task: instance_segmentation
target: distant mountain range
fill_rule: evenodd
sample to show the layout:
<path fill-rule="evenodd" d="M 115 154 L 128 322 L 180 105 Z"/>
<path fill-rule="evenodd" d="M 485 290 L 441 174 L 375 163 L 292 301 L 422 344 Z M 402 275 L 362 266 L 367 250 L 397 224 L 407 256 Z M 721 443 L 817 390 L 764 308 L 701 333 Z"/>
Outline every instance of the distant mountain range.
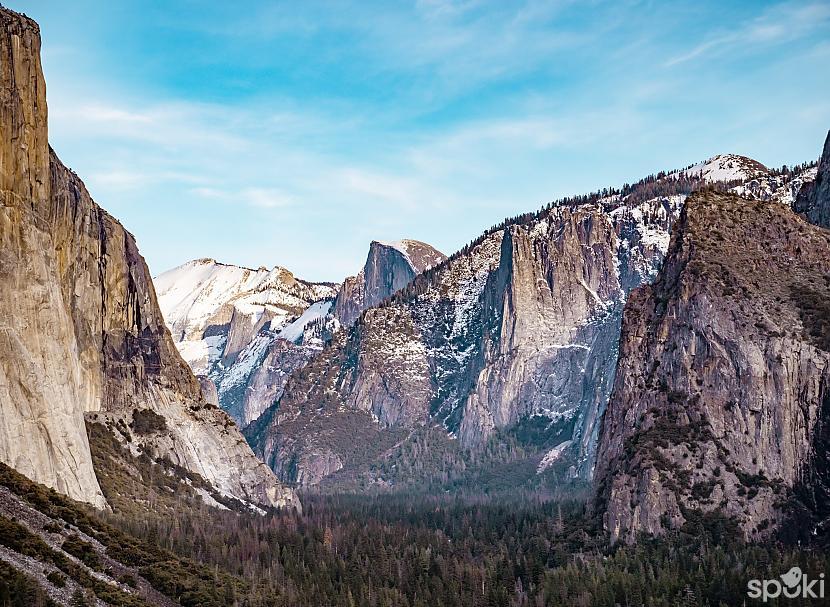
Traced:
<path fill-rule="evenodd" d="M 539 212 L 507 220 L 437 266 L 419 275 L 390 299 L 364 313 L 350 330 L 336 333 L 331 343 L 300 371 L 289 377 L 281 398 L 245 433 L 255 450 L 285 482 L 329 486 L 371 486 L 382 489 L 443 477 L 451 484 L 461 482 L 467 468 L 514 465 L 516 485 L 539 482 L 538 471 L 561 481 L 592 478 L 598 433 L 614 379 L 623 306 L 630 291 L 655 279 L 668 248 L 671 230 L 689 193 L 701 187 L 738 191 L 755 199 L 791 205 L 802 183 L 815 177 L 814 167 L 772 172 L 754 160 L 734 155 L 722 155 L 683 170 L 652 176 L 619 191 L 607 191 L 551 204 Z M 398 460 L 423 450 L 422 460 L 448 450 L 439 463 L 423 466 L 421 477 L 400 471 L 418 465 Z M 490 462 L 479 462 L 482 453 L 496 448 L 510 453 Z M 351 440 L 360 435 L 360 450 Z"/>
<path fill-rule="evenodd" d="M 468 487 L 488 472 L 510 469 L 500 484 L 534 487 L 540 483 L 587 482 L 592 479 L 600 427 L 615 378 L 623 308 L 631 291 L 656 279 L 668 249 L 671 231 L 690 193 L 703 187 L 791 207 L 803 185 L 813 183 L 818 169 L 812 165 L 774 171 L 747 157 L 725 154 L 680 170 L 650 176 L 630 186 L 560 201 L 541 210 L 504 221 L 449 258 L 418 241 L 372 242 L 364 268 L 337 288 L 297 281 L 284 269 L 252 271 L 200 259 L 157 277 L 162 309 L 181 351 L 197 372 L 208 374 L 219 386 L 219 403 L 239 421 L 256 453 L 288 484 L 318 485 L 321 490 L 367 487 L 388 491 L 401 486 Z M 291 277 L 278 288 L 259 286 L 278 276 Z"/>

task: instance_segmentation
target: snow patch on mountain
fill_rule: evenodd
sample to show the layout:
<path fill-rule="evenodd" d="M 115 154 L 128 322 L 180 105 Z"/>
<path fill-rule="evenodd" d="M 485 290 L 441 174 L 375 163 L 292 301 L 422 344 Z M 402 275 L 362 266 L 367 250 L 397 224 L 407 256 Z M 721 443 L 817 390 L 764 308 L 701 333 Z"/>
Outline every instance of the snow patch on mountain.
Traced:
<path fill-rule="evenodd" d="M 537 475 L 542 473 L 560 459 L 567 449 L 571 446 L 572 442 L 570 439 L 562 442 L 547 452 L 541 460 L 537 469 Z"/>
<path fill-rule="evenodd" d="M 245 387 L 276 341 L 284 338 L 293 343 L 302 341 L 305 328 L 327 314 L 336 291 L 333 285 L 307 282 L 296 278 L 291 272 L 281 267 L 254 269 L 225 264 L 206 258 L 186 263 L 157 277 L 155 283 L 163 315 L 181 355 L 196 373 L 207 376 L 216 383 L 221 407 L 231 412 L 247 410 L 237 400 L 246 398 Z"/>
<path fill-rule="evenodd" d="M 709 183 L 737 181 L 746 181 L 760 177 L 768 172 L 767 168 L 760 163 L 750 158 L 734 154 L 722 154 L 700 163 L 694 165 L 682 171 L 681 174 L 688 177 L 700 177 Z"/>
<path fill-rule="evenodd" d="M 329 313 L 333 303 L 331 300 L 315 302 L 308 308 L 294 321 L 281 330 L 278 336 L 281 338 L 295 343 L 303 337 L 306 327 L 311 323 L 325 318 Z"/>
<path fill-rule="evenodd" d="M 730 191 L 746 198 L 767 201 L 774 201 L 792 207 L 799 192 L 804 185 L 815 180 L 817 173 L 817 167 L 812 167 L 794 174 L 765 175 L 734 187 Z"/>

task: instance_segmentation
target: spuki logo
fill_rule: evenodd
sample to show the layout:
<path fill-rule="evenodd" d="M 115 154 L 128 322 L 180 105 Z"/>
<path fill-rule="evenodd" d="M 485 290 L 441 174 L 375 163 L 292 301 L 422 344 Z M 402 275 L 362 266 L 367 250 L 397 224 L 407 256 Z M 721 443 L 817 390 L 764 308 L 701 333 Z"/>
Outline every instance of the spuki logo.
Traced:
<path fill-rule="evenodd" d="M 804 574 L 799 567 L 794 567 L 784 574 L 780 575 L 780 579 L 761 580 L 753 579 L 748 582 L 747 586 L 749 598 L 760 599 L 765 603 L 770 599 L 774 599 L 782 596 L 788 598 L 825 598 L 825 574 L 821 573 L 817 579 L 809 579 L 808 575 Z"/>

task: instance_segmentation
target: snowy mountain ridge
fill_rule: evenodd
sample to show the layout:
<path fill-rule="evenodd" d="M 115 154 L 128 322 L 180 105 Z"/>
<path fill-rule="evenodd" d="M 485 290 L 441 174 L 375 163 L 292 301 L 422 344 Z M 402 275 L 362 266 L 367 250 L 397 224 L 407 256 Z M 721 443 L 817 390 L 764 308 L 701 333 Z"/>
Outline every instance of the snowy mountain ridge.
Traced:
<path fill-rule="evenodd" d="M 540 450 L 534 468 L 558 445 L 566 445 L 541 470 L 588 479 L 592 474 L 599 427 L 615 372 L 622 309 L 628 293 L 656 277 L 669 245 L 671 229 L 689 193 L 700 188 L 744 188 L 746 196 L 787 204 L 815 172 L 804 168 L 769 171 L 755 160 L 724 154 L 682 170 L 650 176 L 631 186 L 563 200 L 501 223 L 446 260 L 419 274 L 391 299 L 358 315 L 351 330 L 335 334 L 332 344 L 310 362 L 301 375 L 290 377 L 279 401 L 246 434 L 254 449 L 285 482 L 318 483 L 331 476 L 381 484 L 408 481 L 382 473 L 386 451 L 364 451 L 356 458 L 340 429 L 368 420 L 365 442 L 381 445 L 402 433 L 436 422 L 463 448 L 477 449 L 499 433 L 520 427 L 543 428 L 531 448 Z"/>
<path fill-rule="evenodd" d="M 683 176 L 692 177 L 698 177 L 709 183 L 739 181 L 747 181 L 762 177 L 769 172 L 767 167 L 755 160 L 747 157 L 735 154 L 720 154 L 694 165 L 680 172 Z"/>
<path fill-rule="evenodd" d="M 330 284 L 301 281 L 283 267 L 253 269 L 218 262 L 210 257 L 188 262 L 162 274 L 155 279 L 161 309 L 179 352 L 196 373 L 209 377 L 217 386 L 220 405 L 243 426 L 257 416 L 264 404 L 251 403 L 252 396 L 246 388 L 249 381 L 260 368 L 277 341 L 287 342 L 277 348 L 282 352 L 292 351 L 298 342 L 307 348 L 292 357 L 302 361 L 312 354 L 306 349 L 322 347 L 322 340 L 309 336 L 304 340 L 305 328 L 327 314 L 337 290 Z M 295 367 L 284 360 L 287 370 Z"/>
<path fill-rule="evenodd" d="M 304 309 L 311 301 L 333 296 L 335 292 L 331 285 L 298 281 L 291 272 L 279 265 L 269 270 L 263 267 L 256 270 L 218 262 L 207 257 L 189 262 L 163 273 L 154 279 L 166 320 L 176 341 L 191 339 L 203 331 L 208 324 L 214 324 L 223 307 L 230 305 L 253 317 L 268 310 L 276 312 Z"/>

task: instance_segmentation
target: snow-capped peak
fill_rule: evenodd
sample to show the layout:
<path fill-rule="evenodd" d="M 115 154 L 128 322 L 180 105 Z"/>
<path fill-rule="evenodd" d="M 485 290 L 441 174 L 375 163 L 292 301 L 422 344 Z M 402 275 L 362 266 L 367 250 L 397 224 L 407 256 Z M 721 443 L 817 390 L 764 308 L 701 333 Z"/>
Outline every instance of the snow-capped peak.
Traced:
<path fill-rule="evenodd" d="M 335 295 L 333 288 L 327 285 L 306 283 L 297 280 L 291 272 L 281 266 L 254 269 L 220 263 L 212 259 L 205 258 L 189 262 L 163 273 L 154 279 L 160 306 L 165 319 L 176 341 L 202 338 L 202 334 L 209 325 L 227 323 L 233 307 L 249 315 L 268 308 L 304 309 L 314 301 Z"/>
<path fill-rule="evenodd" d="M 768 173 L 768 169 L 762 164 L 750 158 L 734 154 L 719 154 L 703 162 L 694 165 L 682 171 L 681 174 L 688 177 L 698 176 L 710 183 L 736 181 L 747 181 L 761 176 Z"/>
<path fill-rule="evenodd" d="M 373 244 L 391 248 L 399 252 L 406 259 L 413 271 L 417 274 L 436 265 L 446 259 L 445 255 L 430 245 L 421 241 L 410 239 L 403 239 L 394 241 L 374 240 Z"/>

